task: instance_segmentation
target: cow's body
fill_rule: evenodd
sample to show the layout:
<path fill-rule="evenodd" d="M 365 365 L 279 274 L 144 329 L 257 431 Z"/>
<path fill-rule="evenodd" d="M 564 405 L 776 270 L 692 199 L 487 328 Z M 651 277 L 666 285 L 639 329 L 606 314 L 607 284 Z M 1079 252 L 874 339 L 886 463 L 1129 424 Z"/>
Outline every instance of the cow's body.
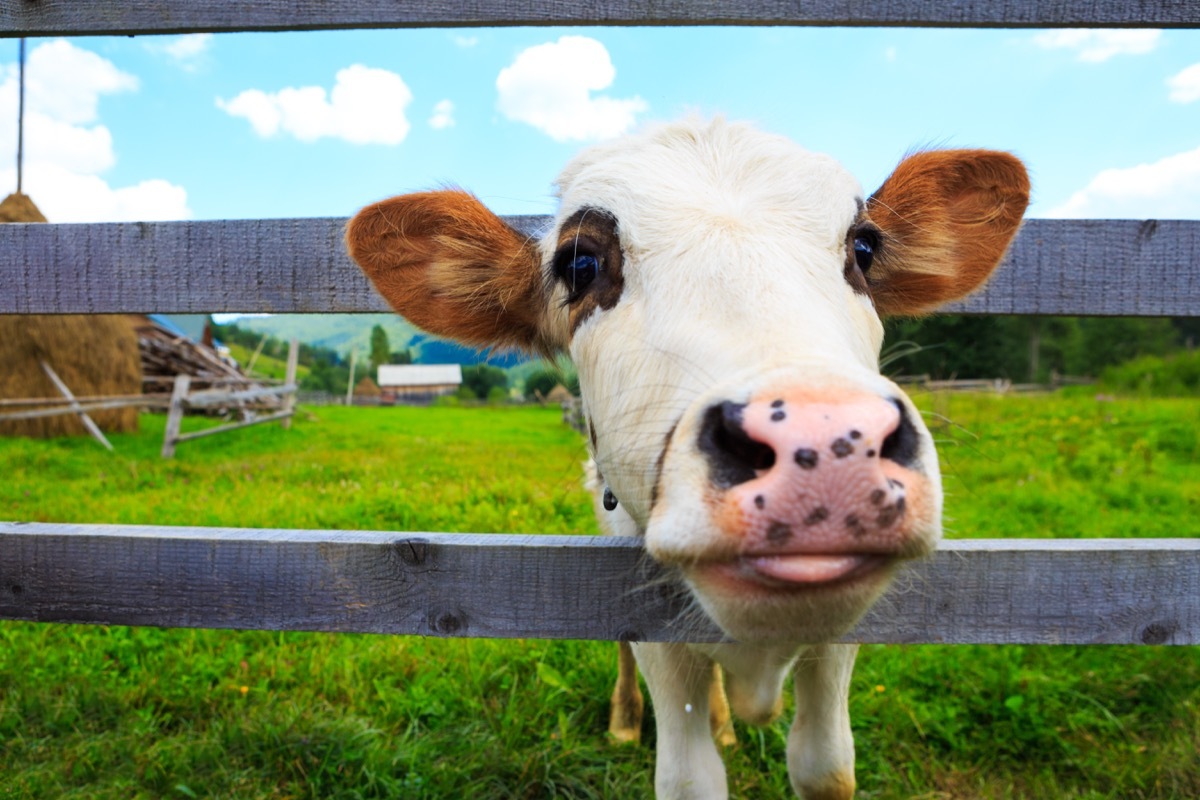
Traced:
<path fill-rule="evenodd" d="M 542 242 L 527 241 L 464 192 L 436 192 L 394 198 L 364 209 L 347 229 L 350 252 L 396 309 L 425 329 L 471 344 L 570 354 L 578 368 L 597 475 L 596 506 L 604 528 L 616 535 L 641 537 L 650 556 L 679 574 L 701 609 L 739 645 L 637 644 L 636 656 L 650 689 L 658 724 L 657 793 L 664 798 L 724 798 L 724 768 L 708 728 L 715 662 L 724 668 L 730 707 L 752 723 L 774 717 L 785 677 L 794 674 L 797 712 L 787 746 L 792 785 L 805 798 L 847 798 L 853 794 L 853 747 L 845 701 L 855 648 L 825 643 L 847 631 L 883 590 L 899 563 L 928 553 L 940 536 L 941 490 L 935 450 L 919 414 L 901 390 L 878 373 L 883 315 L 920 313 L 976 289 L 1001 259 L 1028 201 L 1028 182 L 1019 160 L 992 151 L 946 151 L 911 155 L 870 199 L 836 162 L 745 126 L 689 120 L 591 148 L 570 163 L 559 178 L 561 204 L 553 229 Z"/>

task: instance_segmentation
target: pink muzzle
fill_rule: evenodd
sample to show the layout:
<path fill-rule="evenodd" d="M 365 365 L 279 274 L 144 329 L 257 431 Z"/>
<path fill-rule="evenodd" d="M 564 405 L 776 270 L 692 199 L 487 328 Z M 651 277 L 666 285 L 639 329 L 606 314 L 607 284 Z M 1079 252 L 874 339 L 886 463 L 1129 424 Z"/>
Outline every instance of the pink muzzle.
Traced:
<path fill-rule="evenodd" d="M 834 398 L 802 390 L 763 395 L 746 404 L 722 403 L 707 410 L 699 445 L 710 465 L 710 475 L 719 492 L 715 496 L 714 521 L 726 537 L 738 540 L 739 567 L 788 584 L 826 583 L 852 574 L 883 557 L 903 555 L 909 542 L 914 508 L 925 505 L 926 477 L 915 468 L 920 436 L 901 403 L 864 393 Z"/>

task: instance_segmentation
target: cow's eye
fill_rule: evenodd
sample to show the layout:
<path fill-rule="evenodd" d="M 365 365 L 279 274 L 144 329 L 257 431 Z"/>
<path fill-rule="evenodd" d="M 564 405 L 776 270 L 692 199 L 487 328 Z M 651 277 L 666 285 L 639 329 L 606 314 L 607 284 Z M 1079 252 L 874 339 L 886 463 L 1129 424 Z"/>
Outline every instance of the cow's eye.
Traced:
<path fill-rule="evenodd" d="M 873 264 L 875 253 L 878 246 L 878 239 L 872 232 L 865 232 L 856 236 L 853 242 L 854 254 L 857 266 L 865 275 Z"/>
<path fill-rule="evenodd" d="M 601 266 L 600 259 L 593 254 L 580 252 L 571 252 L 565 254 L 556 264 L 556 275 L 566 286 L 571 300 L 583 292 L 595 279 L 599 273 Z"/>

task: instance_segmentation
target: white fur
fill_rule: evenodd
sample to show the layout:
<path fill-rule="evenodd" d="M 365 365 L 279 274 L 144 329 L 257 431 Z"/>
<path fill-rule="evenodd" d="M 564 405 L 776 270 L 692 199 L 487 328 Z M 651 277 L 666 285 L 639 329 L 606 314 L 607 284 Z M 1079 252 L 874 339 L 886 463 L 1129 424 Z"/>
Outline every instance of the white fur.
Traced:
<path fill-rule="evenodd" d="M 700 410 L 723 399 L 741 401 L 771 382 L 818 384 L 908 400 L 877 368 L 883 328 L 868 298 L 853 291 L 843 276 L 847 232 L 858 212 L 862 189 L 834 160 L 742 125 L 691 120 L 588 149 L 568 165 L 560 177 L 561 209 L 545 249 L 552 253 L 562 223 L 581 208 L 598 207 L 615 216 L 622 248 L 624 289 L 616 307 L 594 313 L 570 338 L 570 353 L 579 369 L 586 412 L 599 435 L 593 458 L 621 506 L 612 512 L 595 503 L 602 526 L 615 535 L 644 536 L 649 553 L 667 564 L 686 565 L 689 554 L 701 554 L 720 536 L 706 514 L 707 467 L 688 444 L 695 436 Z M 798 794 L 838 785 L 853 787 L 854 751 L 845 699 L 856 648 L 849 646 L 804 646 L 803 641 L 827 640 L 850 627 L 886 584 L 883 580 L 839 594 L 752 605 L 691 584 L 703 609 L 744 645 L 639 644 L 634 650 L 650 690 L 659 730 L 655 787 L 660 798 L 726 798 L 724 769 L 708 729 L 708 688 L 714 660 L 726 670 L 728 692 L 735 712 L 758 723 L 770 718 L 786 676 L 794 674 L 797 712 L 788 741 L 788 768 Z M 936 456 L 918 413 L 908 406 L 922 439 L 919 459 L 929 482 L 935 512 L 941 512 Z M 547 330 L 566 331 L 565 290 L 550 301 Z M 679 423 L 663 465 L 662 493 L 653 509 L 651 497 L 667 432 Z M 919 544 L 928 548 L 941 534 L 934 512 Z"/>

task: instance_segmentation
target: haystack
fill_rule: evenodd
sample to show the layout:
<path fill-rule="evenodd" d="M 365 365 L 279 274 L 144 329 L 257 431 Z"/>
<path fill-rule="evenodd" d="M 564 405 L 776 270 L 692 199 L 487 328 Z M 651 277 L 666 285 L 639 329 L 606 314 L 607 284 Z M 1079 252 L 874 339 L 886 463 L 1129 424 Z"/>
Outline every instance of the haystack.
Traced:
<path fill-rule="evenodd" d="M 370 376 L 364 376 L 356 385 L 354 391 L 354 396 L 369 397 L 380 397 L 382 393 L 380 388 Z"/>
<path fill-rule="evenodd" d="M 68 315 L 25 315 L 21 316 L 0 316 L 0 399 L 61 398 L 61 394 L 40 366 L 44 359 L 76 397 L 141 394 L 142 390 L 141 362 L 136 334 L 126 317 Z M 0 435 L 45 438 L 87 433 L 76 414 L 68 414 L 29 420 L 0 422 Z M 13 192 L 0 203 L 0 222 L 47 222 L 29 196 Z M 100 428 L 108 432 L 128 432 L 137 430 L 138 408 L 123 408 L 89 414 Z M 2 410 L 25 410 L 21 407 Z"/>
<path fill-rule="evenodd" d="M 546 395 L 546 401 L 550 403 L 560 403 L 569 401 L 573 399 L 571 393 L 561 384 L 556 384 L 554 388 Z"/>
<path fill-rule="evenodd" d="M 47 222 L 47 220 L 29 197 L 21 193 L 11 193 L 0 204 L 0 223 L 12 223 Z"/>
<path fill-rule="evenodd" d="M 127 318 L 122 316 L 46 315 L 0 316 L 0 398 L 62 398 L 61 394 L 43 371 L 39 361 L 45 360 L 76 397 L 141 394 L 142 390 L 141 362 L 137 337 Z M 41 438 L 86 434 L 85 429 L 75 414 L 0 423 L 0 436 L 20 435 Z M 97 425 L 108 433 L 137 431 L 138 408 L 123 408 L 89 413 Z"/>

